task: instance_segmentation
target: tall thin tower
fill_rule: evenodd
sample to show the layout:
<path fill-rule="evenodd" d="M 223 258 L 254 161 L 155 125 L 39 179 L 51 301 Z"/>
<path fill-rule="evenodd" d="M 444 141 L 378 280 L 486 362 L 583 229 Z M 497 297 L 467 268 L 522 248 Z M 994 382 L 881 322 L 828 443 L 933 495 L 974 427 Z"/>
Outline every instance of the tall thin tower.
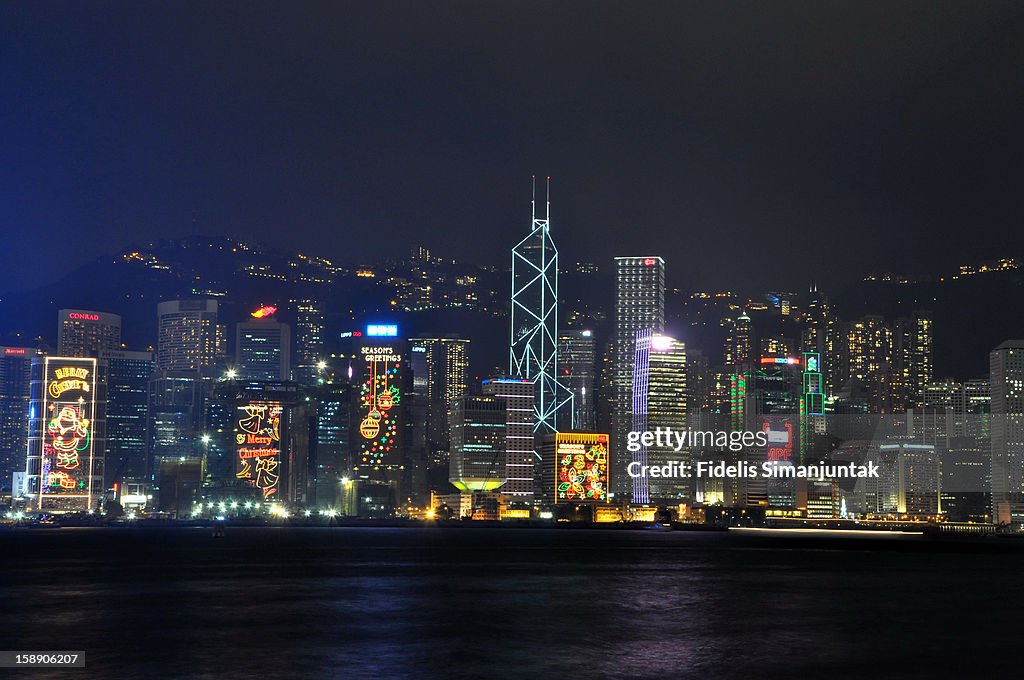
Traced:
<path fill-rule="evenodd" d="M 546 204 L 544 218 L 538 218 L 536 208 L 536 185 L 534 181 L 531 203 L 531 232 L 512 249 L 512 302 L 510 361 L 510 377 L 532 381 L 536 387 L 534 406 L 535 419 L 534 428 L 536 434 L 556 433 L 556 411 L 563 406 L 572 403 L 572 392 L 557 381 L 557 364 L 558 252 L 550 234 L 550 176 L 546 183 Z"/>

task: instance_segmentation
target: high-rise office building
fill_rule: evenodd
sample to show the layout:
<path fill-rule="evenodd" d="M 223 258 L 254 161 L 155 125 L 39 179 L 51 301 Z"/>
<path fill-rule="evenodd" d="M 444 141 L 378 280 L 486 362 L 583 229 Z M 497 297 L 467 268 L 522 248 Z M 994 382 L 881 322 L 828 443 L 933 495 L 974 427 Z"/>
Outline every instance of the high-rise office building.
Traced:
<path fill-rule="evenodd" d="M 724 359 L 726 366 L 737 366 L 750 364 L 754 358 L 752 321 L 744 310 L 734 321 L 728 333 L 725 344 Z"/>
<path fill-rule="evenodd" d="M 760 356 L 756 369 L 750 374 L 747 384 L 746 430 L 766 432 L 767 447 L 746 447 L 742 454 L 747 462 L 759 467 L 766 462 L 778 466 L 792 466 L 798 460 L 801 448 L 799 437 L 801 430 L 801 402 L 804 379 L 800 357 L 782 356 Z M 762 501 L 773 507 L 793 508 L 796 503 L 797 487 L 792 478 L 764 480 L 758 479 L 745 480 L 747 504 L 755 504 Z"/>
<path fill-rule="evenodd" d="M 158 336 L 156 366 L 159 371 L 192 372 L 208 376 L 214 375 L 226 352 L 226 336 L 223 325 L 218 324 L 218 304 L 216 300 L 186 299 L 159 303 L 157 308 L 158 322 Z"/>
<path fill-rule="evenodd" d="M 932 381 L 933 367 L 932 357 L 933 351 L 932 317 L 930 312 L 916 311 L 909 317 L 897 319 L 893 332 L 893 347 L 894 377 L 898 382 L 898 398 L 906 407 L 921 406 L 925 387 Z"/>
<path fill-rule="evenodd" d="M 334 507 L 342 510 L 343 488 L 346 483 L 350 483 L 352 466 L 351 447 L 351 390 L 348 384 L 331 384 L 316 388 L 314 399 L 316 407 L 316 432 L 314 457 L 316 468 L 316 502 L 321 507 Z M 347 514 L 355 514 L 353 509 Z"/>
<path fill-rule="evenodd" d="M 557 414 L 564 404 L 572 400 L 572 393 L 559 381 L 557 336 L 558 330 L 558 252 L 550 233 L 550 181 L 549 177 L 545 216 L 541 218 L 537 216 L 535 196 L 532 205 L 531 231 L 512 250 L 511 267 L 512 271 L 510 365 L 510 377 L 532 382 L 535 386 L 535 407 L 534 429 L 539 436 L 558 432 Z"/>
<path fill-rule="evenodd" d="M 838 381 L 839 377 L 838 364 L 840 357 L 840 341 L 836 316 L 827 297 L 818 291 L 815 285 L 808 295 L 806 309 L 801 320 L 800 353 L 811 352 L 819 355 L 822 378 L 822 393 L 828 396 L 836 394 L 839 389 Z"/>
<path fill-rule="evenodd" d="M 510 498 L 510 504 L 527 505 L 533 503 L 536 456 L 534 443 L 534 386 L 530 380 L 504 379 L 484 380 L 483 387 L 484 395 L 504 398 L 506 413 L 506 452 L 505 465 L 507 482 L 501 487 L 501 492 Z"/>
<path fill-rule="evenodd" d="M 413 386 L 425 425 L 424 430 L 426 445 L 432 449 L 447 449 L 449 436 L 449 416 L 452 402 L 466 394 L 468 382 L 468 358 L 469 340 L 456 337 L 431 336 L 409 339 L 411 368 L 413 375 Z"/>
<path fill-rule="evenodd" d="M 632 427 L 633 390 L 637 332 L 646 331 L 658 336 L 664 332 L 665 314 L 665 262 L 660 256 L 615 257 L 616 283 L 612 397 L 611 404 L 613 433 L 611 483 L 615 494 L 624 494 L 631 489 L 633 483 L 625 470 L 631 459 L 627 447 L 627 436 Z"/>
<path fill-rule="evenodd" d="M 322 303 L 318 300 L 310 298 L 294 298 L 288 301 L 294 312 L 293 357 L 294 364 L 293 379 L 303 384 L 316 385 L 320 376 L 320 365 L 324 358 L 324 340 L 325 318 Z"/>
<path fill-rule="evenodd" d="M 949 412 L 949 432 L 951 436 L 965 436 L 985 439 L 989 433 L 991 405 L 991 393 L 989 379 L 970 379 L 962 383 L 949 380 L 929 383 L 923 388 L 921 400 L 924 408 L 943 408 Z"/>
<path fill-rule="evenodd" d="M 237 324 L 236 335 L 235 369 L 238 379 L 273 382 L 284 382 L 290 379 L 291 353 L 291 331 L 289 325 L 279 322 L 270 315 Z"/>
<path fill-rule="evenodd" d="M 122 321 L 119 315 L 90 310 L 62 309 L 58 314 L 59 325 L 58 330 L 58 355 L 66 357 L 94 357 L 102 350 L 116 350 L 121 348 L 121 331 Z"/>
<path fill-rule="evenodd" d="M 848 382 L 861 385 L 867 395 L 869 409 L 877 414 L 891 412 L 893 392 L 892 358 L 893 336 L 892 330 L 881 316 L 867 315 L 847 325 L 845 350 L 847 358 L 845 376 Z"/>
<path fill-rule="evenodd" d="M 559 415 L 559 426 L 561 430 L 593 431 L 596 425 L 597 377 L 596 345 L 593 332 L 589 330 L 573 331 L 562 331 L 559 337 L 559 364 L 560 380 L 573 394 L 572 403 L 567 405 Z"/>
<path fill-rule="evenodd" d="M 507 452 L 506 441 L 507 419 L 507 404 L 505 398 L 493 396 L 464 396 L 453 401 L 450 424 L 451 430 L 450 439 L 451 445 L 449 481 L 462 492 L 489 492 L 499 489 L 507 479 Z"/>
<path fill-rule="evenodd" d="M 144 482 L 152 473 L 148 457 L 149 391 L 154 365 L 152 353 L 111 350 L 104 350 L 99 353 L 98 368 L 101 382 L 106 385 L 106 423 L 107 429 L 105 475 L 108 488 L 113 482 Z"/>
<path fill-rule="evenodd" d="M 645 429 L 653 431 L 660 427 L 668 427 L 677 430 L 685 429 L 687 422 L 687 406 L 690 401 L 687 382 L 688 371 L 686 347 L 684 343 L 668 336 L 656 335 L 650 339 L 649 365 L 648 370 L 647 423 Z M 683 498 L 692 498 L 693 490 L 688 480 L 680 478 L 657 478 L 650 480 L 650 496 L 654 499 L 677 501 Z M 648 464 L 653 465 L 663 465 L 676 460 L 689 462 L 691 451 L 677 450 L 672 446 L 650 446 L 647 452 Z"/>
<path fill-rule="evenodd" d="M 212 387 L 214 378 L 221 379 L 225 377 L 223 365 L 226 351 L 226 334 L 223 326 L 218 323 L 218 301 L 202 299 L 187 299 L 162 302 L 157 305 L 157 348 L 154 373 L 149 393 L 150 449 L 151 470 L 157 470 L 164 459 L 205 458 L 207 453 L 201 441 L 204 430 L 204 399 Z"/>
<path fill-rule="evenodd" d="M 5 347 L 0 347 L 0 495 L 12 491 L 12 483 L 14 472 L 24 472 L 28 438 L 28 420 L 31 389 L 31 372 L 32 360 L 40 354 L 36 349 L 23 347 Z"/>
<path fill-rule="evenodd" d="M 178 373 L 157 371 L 150 385 L 149 421 L 150 469 L 155 470 L 159 467 L 159 461 L 164 458 L 197 458 L 205 455 L 200 439 L 204 433 L 203 420 L 204 398 L 212 384 L 211 380 L 197 377 L 194 373 Z"/>
<path fill-rule="evenodd" d="M 991 478 L 993 518 L 996 523 L 1017 526 L 1024 525 L 1024 340 L 1010 340 L 1002 343 L 990 353 L 991 424 L 992 468 Z"/>

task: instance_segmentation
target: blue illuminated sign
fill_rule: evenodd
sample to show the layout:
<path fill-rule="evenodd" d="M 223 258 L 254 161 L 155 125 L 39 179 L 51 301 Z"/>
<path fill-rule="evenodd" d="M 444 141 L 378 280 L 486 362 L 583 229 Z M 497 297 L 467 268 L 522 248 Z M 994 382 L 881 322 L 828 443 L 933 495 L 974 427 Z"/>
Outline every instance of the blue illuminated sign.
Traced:
<path fill-rule="evenodd" d="M 376 337 L 397 337 L 398 333 L 397 325 L 368 325 L 366 328 L 366 332 L 367 336 Z"/>

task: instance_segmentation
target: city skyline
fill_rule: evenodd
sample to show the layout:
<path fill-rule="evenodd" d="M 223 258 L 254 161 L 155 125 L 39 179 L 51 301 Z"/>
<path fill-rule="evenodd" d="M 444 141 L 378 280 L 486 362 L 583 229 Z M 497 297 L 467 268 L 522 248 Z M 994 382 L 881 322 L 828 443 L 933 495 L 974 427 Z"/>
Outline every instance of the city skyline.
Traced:
<path fill-rule="evenodd" d="M 80 668 L 82 677 L 651 678 L 967 677 L 1006 674 L 1023 601 L 1013 591 L 1024 560 L 1024 266 L 1020 159 L 1024 154 L 1024 3 L 1010 1 L 721 3 L 593 0 L 343 0 L 0 0 L 0 80 L 0 140 L 0 561 L 3 565 L 0 668 Z M 985 622 L 982 635 L 962 624 L 965 611 Z"/>

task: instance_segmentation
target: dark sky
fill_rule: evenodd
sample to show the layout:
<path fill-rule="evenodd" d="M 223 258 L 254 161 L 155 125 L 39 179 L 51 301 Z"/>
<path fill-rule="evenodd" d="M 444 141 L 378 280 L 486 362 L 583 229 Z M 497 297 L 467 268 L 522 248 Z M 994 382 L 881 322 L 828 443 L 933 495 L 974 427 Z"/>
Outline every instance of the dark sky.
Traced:
<path fill-rule="evenodd" d="M 41 284 L 71 266 L 140 240 L 191 233 L 222 233 L 347 260 L 374 259 L 418 241 L 452 256 L 505 265 L 508 249 L 528 226 L 529 174 L 554 175 L 553 226 L 563 259 L 608 262 L 613 255 L 658 253 L 666 256 L 671 283 L 691 287 L 840 285 L 872 269 L 935 270 L 967 258 L 997 255 L 1019 247 L 1024 158 L 1024 3 L 1014 2 L 480 2 L 52 2 L 0 2 L 0 231 L 0 290 Z"/>

